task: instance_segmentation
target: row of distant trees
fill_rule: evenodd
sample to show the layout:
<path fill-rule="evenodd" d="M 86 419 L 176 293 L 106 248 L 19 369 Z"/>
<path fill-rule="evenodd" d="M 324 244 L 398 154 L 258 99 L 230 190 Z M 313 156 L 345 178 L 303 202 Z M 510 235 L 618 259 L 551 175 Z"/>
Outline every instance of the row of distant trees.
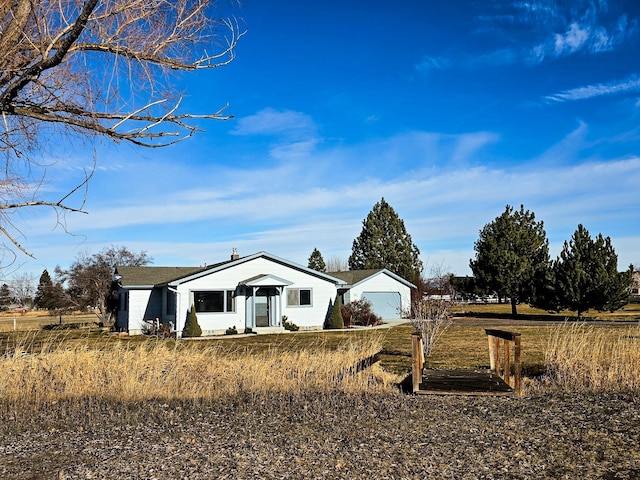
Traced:
<path fill-rule="evenodd" d="M 475 258 L 470 260 L 473 278 L 459 278 L 438 270 L 429 279 L 424 276 L 423 265 L 419 258 L 420 252 L 408 233 L 402 220 L 395 211 L 383 198 L 373 208 L 364 220 L 361 233 L 353 242 L 351 254 L 346 265 L 351 270 L 386 268 L 415 284 L 417 299 L 431 292 L 451 293 L 455 290 L 466 295 L 495 295 L 510 302 L 513 316 L 517 316 L 517 306 L 522 303 L 549 310 L 559 311 L 565 309 L 577 312 L 579 318 L 586 310 L 613 311 L 627 304 L 633 275 L 633 266 L 622 272 L 618 272 L 618 259 L 609 237 L 598 234 L 594 239 L 581 223 L 569 241 L 565 241 L 561 254 L 554 260 L 550 259 L 544 223 L 535 219 L 535 215 L 521 205 L 519 211 L 507 204 L 505 211 L 482 229 L 474 246 Z M 316 247 L 309 257 L 308 267 L 321 272 L 345 270 L 343 262 L 333 259 L 328 266 Z"/>
<path fill-rule="evenodd" d="M 510 300 L 513 316 L 517 315 L 517 304 L 524 303 L 548 310 L 558 311 L 565 309 L 577 312 L 579 318 L 586 310 L 613 311 L 628 303 L 629 291 L 633 276 L 633 264 L 626 271 L 618 272 L 618 258 L 610 238 L 599 233 L 594 239 L 585 227 L 579 224 L 571 239 L 565 242 L 559 256 L 554 260 L 550 259 L 543 221 L 536 221 L 534 213 L 524 209 L 522 204 L 519 211 L 507 205 L 504 212 L 482 229 L 474 247 L 476 255 L 470 264 L 476 283 L 476 288 L 482 292 L 491 292 Z"/>
<path fill-rule="evenodd" d="M 35 280 L 25 274 L 18 277 L 13 281 L 0 286 L 0 308 L 7 308 L 12 305 L 47 310 L 53 312 L 76 311 L 95 311 L 101 321 L 106 324 L 110 323 L 110 318 L 115 310 L 116 302 L 112 287 L 113 270 L 115 265 L 132 266 L 144 266 L 154 261 L 144 251 L 139 253 L 133 252 L 122 246 L 112 246 L 92 255 L 84 253 L 79 255 L 67 270 L 56 266 L 53 279 L 46 268 L 41 274 L 37 286 L 34 287 Z"/>

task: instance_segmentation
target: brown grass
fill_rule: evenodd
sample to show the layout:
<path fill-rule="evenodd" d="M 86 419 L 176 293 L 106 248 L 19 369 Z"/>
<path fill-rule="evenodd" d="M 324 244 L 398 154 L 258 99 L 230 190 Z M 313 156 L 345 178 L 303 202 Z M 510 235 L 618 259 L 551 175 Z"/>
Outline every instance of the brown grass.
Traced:
<path fill-rule="evenodd" d="M 268 335 L 236 336 L 194 341 L 159 340 L 142 337 L 113 337 L 97 329 L 74 329 L 57 332 L 0 332 L 0 400 L 15 405 L 40 406 L 70 399 L 89 399 L 139 402 L 154 398 L 173 400 L 213 400 L 245 393 L 306 395 L 312 392 L 390 392 L 409 373 L 411 362 L 411 325 L 404 325 L 389 329 Z M 488 305 L 481 318 L 460 317 L 444 334 L 426 361 L 426 368 L 468 369 L 489 368 L 486 328 L 496 328 L 518 332 L 522 335 L 524 375 L 530 377 L 526 387 L 534 389 L 561 389 L 569 391 L 606 391 L 639 390 L 640 374 L 634 366 L 640 364 L 640 331 L 624 322 L 557 327 L 560 317 L 553 317 L 554 322 L 507 320 L 496 311 L 497 318 L 487 317 L 497 305 Z M 345 374 L 351 366 L 381 349 L 380 364 L 356 375 Z M 637 316 L 639 309 L 633 304 L 628 310 Z"/>
<path fill-rule="evenodd" d="M 272 348 L 261 351 L 250 351 L 237 345 L 220 342 L 207 344 L 154 341 L 131 343 L 114 341 L 97 348 L 90 342 L 77 341 L 69 343 L 52 336 L 50 343 L 41 343 L 37 353 L 28 353 L 31 336 L 0 358 L 0 391 L 4 401 L 16 405 L 39 407 L 60 401 L 85 398 L 109 401 L 136 402 L 152 399 L 183 400 L 214 400 L 243 393 L 258 394 L 284 392 L 295 395 L 311 392 L 387 392 L 392 391 L 398 379 L 376 367 L 354 374 L 349 371 L 361 361 L 379 351 L 381 347 L 381 337 L 372 335 L 344 341 L 332 348 L 319 344 L 297 348 Z"/>
<path fill-rule="evenodd" d="M 558 389 L 568 392 L 614 392 L 637 391 L 640 387 L 640 325 L 614 329 L 601 327 L 597 325 L 567 324 L 556 327 L 553 331 L 545 351 L 545 361 L 546 373 L 541 386 L 551 389 Z"/>
<path fill-rule="evenodd" d="M 0 332 L 38 330 L 49 325 L 62 325 L 67 327 L 87 325 L 95 323 L 99 320 L 96 315 L 92 313 L 77 313 L 61 315 L 51 315 L 45 311 L 35 311 L 24 313 L 4 313 L 0 314 Z"/>

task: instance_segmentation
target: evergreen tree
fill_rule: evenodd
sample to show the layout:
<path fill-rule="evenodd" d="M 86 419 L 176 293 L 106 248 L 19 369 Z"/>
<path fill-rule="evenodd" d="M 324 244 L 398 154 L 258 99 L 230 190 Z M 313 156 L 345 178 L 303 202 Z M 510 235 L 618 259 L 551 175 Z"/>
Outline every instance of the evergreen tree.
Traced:
<path fill-rule="evenodd" d="M 507 205 L 504 212 L 491 223 L 486 224 L 480 232 L 479 238 L 474 245 L 477 257 L 469 262 L 478 288 L 487 293 L 494 293 L 510 299 L 513 316 L 517 316 L 517 305 L 522 302 L 535 303 L 537 294 L 544 283 L 549 267 L 548 241 L 541 221 L 536 223 L 534 213 L 524 209 L 522 205 L 519 211 L 514 211 L 513 207 Z"/>
<path fill-rule="evenodd" d="M 419 258 L 420 252 L 407 232 L 403 221 L 389 204 L 382 198 L 380 202 L 376 203 L 368 215 L 363 221 L 363 227 L 359 236 L 353 241 L 352 252 L 348 261 L 350 270 L 386 268 L 407 280 L 413 281 L 422 273 L 423 265 Z"/>
<path fill-rule="evenodd" d="M 320 251 L 315 247 L 308 260 L 308 268 L 321 272 L 326 272 L 326 265 L 322 255 Z"/>
<path fill-rule="evenodd" d="M 336 295 L 329 318 L 327 319 L 326 326 L 327 329 L 340 329 L 344 328 L 344 320 L 341 311 L 341 304 L 339 295 Z"/>
<path fill-rule="evenodd" d="M 199 337 L 202 335 L 202 331 L 197 319 L 197 316 L 194 305 L 192 305 L 190 311 L 189 315 L 185 324 L 182 335 L 184 337 Z"/>
<path fill-rule="evenodd" d="M 39 282 L 34 299 L 34 303 L 37 308 L 51 310 L 51 299 L 53 287 L 53 283 L 47 269 L 45 269 L 40 277 Z"/>
<path fill-rule="evenodd" d="M 3 283 L 0 287 L 0 310 L 6 310 L 12 302 L 12 297 L 10 289 L 7 283 Z"/>
<path fill-rule="evenodd" d="M 580 224 L 569 242 L 565 242 L 559 258 L 554 262 L 553 270 L 555 279 L 555 288 L 559 306 L 577 312 L 579 319 L 586 310 L 591 308 L 601 311 L 613 311 L 628 303 L 628 290 L 632 280 L 633 270 L 632 266 L 625 272 L 619 272 L 617 268 L 617 255 L 612 245 L 609 237 L 604 238 L 600 233 L 593 241 L 587 229 Z"/>

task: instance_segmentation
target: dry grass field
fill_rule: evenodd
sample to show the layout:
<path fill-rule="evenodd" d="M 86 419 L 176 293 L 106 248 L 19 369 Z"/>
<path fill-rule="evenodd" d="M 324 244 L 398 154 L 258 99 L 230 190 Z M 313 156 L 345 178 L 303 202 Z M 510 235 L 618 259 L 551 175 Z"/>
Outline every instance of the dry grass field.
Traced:
<path fill-rule="evenodd" d="M 59 315 L 51 315 L 45 311 L 40 312 L 12 313 L 4 313 L 0 314 L 0 332 L 19 331 L 26 331 L 39 330 L 46 326 L 59 325 L 64 325 L 68 327 L 79 326 L 87 326 L 97 323 L 97 318 L 95 314 L 87 313 L 82 313 Z"/>
<path fill-rule="evenodd" d="M 74 328 L 74 323 L 92 325 L 92 320 L 64 321 L 59 330 L 43 330 L 35 324 L 53 325 L 52 318 L 35 318 L 27 331 L 0 331 L 0 478 L 11 480 L 100 478 L 105 479 L 313 478 L 556 479 L 634 479 L 640 477 L 640 403 L 637 394 L 640 384 L 640 337 L 638 308 L 587 322 L 564 321 L 564 316 L 522 309 L 521 319 L 510 320 L 501 306 L 473 306 L 475 313 L 461 311 L 427 360 L 426 368 L 475 368 L 488 366 L 487 327 L 521 332 L 527 394 L 519 398 L 402 395 L 397 385 L 409 370 L 411 325 L 388 328 L 272 335 L 234 335 L 202 340 L 181 340 L 115 336 L 95 327 Z M 380 350 L 380 363 L 357 372 L 356 364 Z"/>

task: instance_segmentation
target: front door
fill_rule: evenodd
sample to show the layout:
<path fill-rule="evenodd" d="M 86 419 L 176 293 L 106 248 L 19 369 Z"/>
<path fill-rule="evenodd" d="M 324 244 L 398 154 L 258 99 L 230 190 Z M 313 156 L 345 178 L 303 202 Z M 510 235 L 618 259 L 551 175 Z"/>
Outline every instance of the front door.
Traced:
<path fill-rule="evenodd" d="M 269 320 L 270 316 L 269 300 L 268 289 L 261 288 L 256 292 L 255 301 L 255 327 L 268 327 L 270 324 Z"/>

